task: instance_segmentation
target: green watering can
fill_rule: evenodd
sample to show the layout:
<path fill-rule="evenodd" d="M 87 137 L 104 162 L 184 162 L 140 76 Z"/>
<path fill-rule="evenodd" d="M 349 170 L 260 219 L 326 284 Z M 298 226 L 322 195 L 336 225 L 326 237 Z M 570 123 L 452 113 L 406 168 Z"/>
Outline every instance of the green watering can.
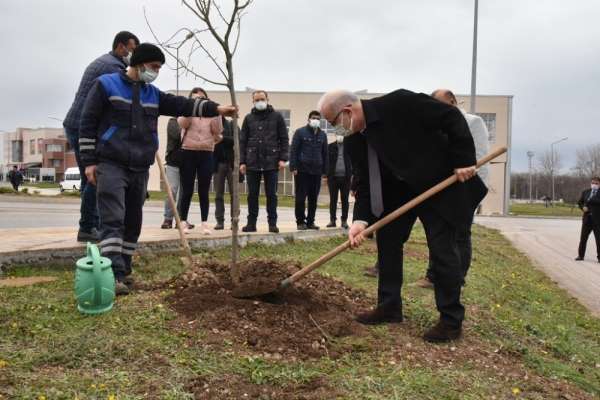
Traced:
<path fill-rule="evenodd" d="M 75 292 L 78 305 L 78 309 L 81 313 L 94 315 L 103 313 L 112 309 L 115 296 L 115 282 L 110 259 L 101 256 L 97 246 L 88 242 L 87 245 L 87 256 L 76 261 Z"/>

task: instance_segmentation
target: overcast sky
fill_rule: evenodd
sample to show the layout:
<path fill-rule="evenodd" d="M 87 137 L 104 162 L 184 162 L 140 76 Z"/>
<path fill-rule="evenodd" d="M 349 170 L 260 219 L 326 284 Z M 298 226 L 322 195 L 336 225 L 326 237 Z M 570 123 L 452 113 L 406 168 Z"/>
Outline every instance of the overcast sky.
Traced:
<path fill-rule="evenodd" d="M 385 92 L 400 88 L 428 92 L 438 87 L 448 87 L 459 93 L 468 93 L 470 88 L 473 0 L 386 1 L 340 0 L 255 0 L 243 22 L 242 41 L 235 62 L 237 86 L 241 89 L 247 86 L 271 90 L 322 91 L 334 88 L 367 89 L 372 92 Z M 478 94 L 514 94 L 512 171 L 526 170 L 527 166 L 526 150 L 532 150 L 539 154 L 548 149 L 552 141 L 568 136 L 568 140 L 558 146 L 564 161 L 564 171 L 573 166 L 575 149 L 600 141 L 598 126 L 600 82 L 600 1 L 594 0 L 480 0 L 478 80 Z M 15 127 L 60 126 L 60 122 L 52 120 L 47 116 L 63 118 L 71 103 L 84 68 L 97 56 L 109 50 L 115 33 L 120 30 L 131 30 L 143 41 L 154 41 L 142 16 L 144 6 L 159 37 L 164 40 L 181 27 L 200 27 L 198 20 L 177 0 L 1 0 L 0 5 L 0 31 L 2 56 L 0 85 L 0 130 L 12 131 Z M 164 67 L 156 84 L 164 90 L 175 88 L 175 74 Z M 199 83 L 190 77 L 182 77 L 179 87 L 188 88 Z M 194 65 L 212 74 L 209 64 L 200 58 Z"/>

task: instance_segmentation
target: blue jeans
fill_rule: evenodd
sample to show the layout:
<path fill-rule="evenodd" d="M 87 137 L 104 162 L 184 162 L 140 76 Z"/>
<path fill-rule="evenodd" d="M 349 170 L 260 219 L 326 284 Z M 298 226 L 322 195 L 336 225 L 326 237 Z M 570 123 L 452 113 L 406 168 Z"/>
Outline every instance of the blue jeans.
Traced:
<path fill-rule="evenodd" d="M 259 211 L 259 195 L 261 178 L 264 178 L 268 221 L 269 226 L 275 226 L 277 223 L 277 198 L 278 176 L 278 170 L 260 171 L 249 170 L 246 175 L 248 190 L 247 203 L 248 201 L 248 225 L 256 225 L 256 223 Z"/>
<path fill-rule="evenodd" d="M 87 179 L 85 173 L 85 168 L 81 163 L 79 147 L 79 131 L 64 127 L 70 145 L 74 150 L 76 159 L 80 172 L 81 181 L 80 185 L 81 201 L 79 227 L 80 231 L 90 233 L 94 227 L 98 229 L 100 224 L 96 201 L 96 186 L 87 183 Z"/>

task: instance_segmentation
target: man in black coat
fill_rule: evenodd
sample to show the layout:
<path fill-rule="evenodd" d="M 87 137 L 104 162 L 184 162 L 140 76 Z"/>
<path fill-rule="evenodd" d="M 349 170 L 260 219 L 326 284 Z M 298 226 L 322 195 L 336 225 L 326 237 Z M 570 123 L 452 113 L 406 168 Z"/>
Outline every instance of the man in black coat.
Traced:
<path fill-rule="evenodd" d="M 349 196 L 351 188 L 352 167 L 349 155 L 344 145 L 344 136 L 340 135 L 336 135 L 336 141 L 328 145 L 329 165 L 327 176 L 328 186 L 330 197 L 330 223 L 326 226 L 329 228 L 336 227 L 338 195 L 339 194 L 342 206 L 341 215 L 341 226 L 344 230 L 349 228 L 347 223 L 349 207 Z"/>
<path fill-rule="evenodd" d="M 583 211 L 581 235 L 578 251 L 578 257 L 574 260 L 579 261 L 584 260 L 588 237 L 593 230 L 596 244 L 596 252 L 598 261 L 600 262 L 600 177 L 594 177 L 591 181 L 590 189 L 586 189 L 582 193 L 578 203 L 579 208 Z"/>
<path fill-rule="evenodd" d="M 252 97 L 254 106 L 249 114 L 244 119 L 240 133 L 240 173 L 246 175 L 248 190 L 248 224 L 242 228 L 243 232 L 256 232 L 256 225 L 259 209 L 259 191 L 261 178 L 264 180 L 269 228 L 269 232 L 278 233 L 277 222 L 277 198 L 278 176 L 279 170 L 283 169 L 288 159 L 289 145 L 288 131 L 283 116 L 268 103 L 268 93 L 262 89 L 253 92 Z"/>
<path fill-rule="evenodd" d="M 456 241 L 456 231 L 470 223 L 474 210 L 487 192 L 484 184 L 476 175 L 475 147 L 467 123 L 458 109 L 438 101 L 425 94 L 419 94 L 406 90 L 399 90 L 380 97 L 362 101 L 353 93 L 346 91 L 327 92 L 319 102 L 320 112 L 336 129 L 337 133 L 349 136 L 346 140 L 354 171 L 359 176 L 353 223 L 349 231 L 349 239 L 353 247 L 359 245 L 364 239 L 363 232 L 367 226 L 393 211 L 421 193 L 455 173 L 460 182 L 451 186 L 378 231 L 376 235 L 379 267 L 378 304 L 375 309 L 358 315 L 356 320 L 365 324 L 378 324 L 403 321 L 401 300 L 403 245 L 408 239 L 413 225 L 417 217 L 422 221 L 436 272 L 435 299 L 440 316 L 439 322 L 424 334 L 424 339 L 431 342 L 443 342 L 459 338 L 465 309 L 460 301 L 462 277 L 461 262 Z"/>

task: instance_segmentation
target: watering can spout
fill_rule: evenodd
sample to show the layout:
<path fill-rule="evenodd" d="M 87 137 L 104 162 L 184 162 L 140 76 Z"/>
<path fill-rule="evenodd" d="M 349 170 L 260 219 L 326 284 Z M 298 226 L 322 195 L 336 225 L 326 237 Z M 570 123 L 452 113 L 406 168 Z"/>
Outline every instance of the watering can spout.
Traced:
<path fill-rule="evenodd" d="M 111 260 L 101 256 L 97 246 L 88 242 L 86 249 L 86 256 L 77 261 L 76 265 L 75 288 L 75 295 L 77 299 L 79 311 L 86 314 L 100 314 L 109 311 L 113 306 L 115 295 L 115 285 L 113 272 L 111 266 Z"/>

